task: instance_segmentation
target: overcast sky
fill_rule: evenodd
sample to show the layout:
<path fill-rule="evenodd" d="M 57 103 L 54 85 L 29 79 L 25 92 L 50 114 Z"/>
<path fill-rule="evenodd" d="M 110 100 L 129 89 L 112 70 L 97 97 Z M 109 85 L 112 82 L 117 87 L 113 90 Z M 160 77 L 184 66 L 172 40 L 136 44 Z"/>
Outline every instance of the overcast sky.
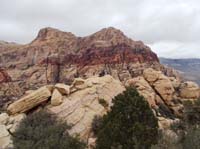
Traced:
<path fill-rule="evenodd" d="M 175 58 L 200 57 L 200 0 L 0 0 L 0 40 L 17 42 L 20 43 L 28 43 L 36 37 L 39 29 L 46 27 L 54 27 L 66 31 L 72 32 L 78 36 L 86 36 L 103 28 L 111 26 L 115 27 L 123 31 L 127 35 L 135 40 L 141 40 L 152 48 L 159 56 Z"/>

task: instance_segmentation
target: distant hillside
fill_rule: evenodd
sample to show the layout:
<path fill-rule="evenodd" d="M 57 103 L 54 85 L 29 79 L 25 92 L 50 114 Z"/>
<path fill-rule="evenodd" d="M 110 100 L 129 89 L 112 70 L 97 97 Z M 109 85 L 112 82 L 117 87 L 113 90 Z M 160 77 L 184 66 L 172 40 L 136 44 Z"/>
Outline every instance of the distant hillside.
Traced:
<path fill-rule="evenodd" d="M 184 78 L 187 80 L 195 81 L 196 82 L 200 85 L 200 59 L 172 59 L 164 58 L 160 58 L 160 61 L 161 63 L 170 67 L 172 67 L 181 72 Z"/>

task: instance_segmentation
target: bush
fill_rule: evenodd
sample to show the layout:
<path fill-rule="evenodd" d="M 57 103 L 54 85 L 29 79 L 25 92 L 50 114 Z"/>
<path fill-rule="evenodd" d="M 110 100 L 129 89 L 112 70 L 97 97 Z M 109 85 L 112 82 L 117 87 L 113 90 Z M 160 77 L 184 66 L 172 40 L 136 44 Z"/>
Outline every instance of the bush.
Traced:
<path fill-rule="evenodd" d="M 193 127 L 195 128 L 191 128 L 187 131 L 187 135 L 186 133 L 183 143 L 183 149 L 199 149 L 200 147 L 200 128 L 197 128 Z"/>
<path fill-rule="evenodd" d="M 71 137 L 66 130 L 70 128 L 67 124 L 60 121 L 56 120 L 56 117 L 48 112 L 43 110 L 44 111 L 37 112 L 30 115 L 21 122 L 18 128 L 14 133 L 12 139 L 13 139 L 14 149 L 53 149 L 57 148 L 62 149 L 84 149 L 86 145 L 82 142 L 76 137 Z"/>
<path fill-rule="evenodd" d="M 143 148 L 147 149 L 151 147 L 151 145 L 157 143 L 158 129 L 158 122 L 151 109 L 145 99 L 141 96 L 139 94 L 134 88 L 129 88 L 122 94 L 120 94 L 113 99 L 113 105 L 110 112 L 103 116 L 101 127 L 96 130 L 97 134 L 96 149 L 129 149 L 138 148 L 142 149 Z"/>
<path fill-rule="evenodd" d="M 200 99 L 197 100 L 192 102 L 193 101 L 188 101 L 184 102 L 184 116 L 186 124 L 189 126 L 199 125 L 200 123 Z"/>
<path fill-rule="evenodd" d="M 102 128 L 103 118 L 99 116 L 95 116 L 92 122 L 92 130 L 95 135 L 97 134 L 99 129 L 100 129 L 101 126 Z"/>

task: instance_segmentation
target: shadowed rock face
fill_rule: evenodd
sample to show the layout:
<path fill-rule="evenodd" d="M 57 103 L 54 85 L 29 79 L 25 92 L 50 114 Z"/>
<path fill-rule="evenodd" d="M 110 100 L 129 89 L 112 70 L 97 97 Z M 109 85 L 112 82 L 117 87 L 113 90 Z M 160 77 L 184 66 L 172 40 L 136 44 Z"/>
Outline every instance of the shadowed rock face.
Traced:
<path fill-rule="evenodd" d="M 150 48 L 145 45 L 140 41 L 135 41 L 125 36 L 120 30 L 110 27 L 101 30 L 89 36 L 83 37 L 77 37 L 71 33 L 51 28 L 45 28 L 40 30 L 37 37 L 29 44 L 23 45 L 11 44 L 7 43 L 0 46 L 0 65 L 5 68 L 13 81 L 20 82 L 21 87 L 27 89 L 38 87 L 46 84 L 60 82 L 67 83 L 74 79 L 74 77 L 83 77 L 87 78 L 93 75 L 98 75 L 103 72 L 110 74 L 121 80 L 125 74 L 127 77 L 139 72 L 133 72 L 143 67 L 148 67 L 155 64 L 160 64 L 156 54 L 151 51 Z"/>
<path fill-rule="evenodd" d="M 0 83 L 9 82 L 11 81 L 11 78 L 6 71 L 0 68 Z"/>

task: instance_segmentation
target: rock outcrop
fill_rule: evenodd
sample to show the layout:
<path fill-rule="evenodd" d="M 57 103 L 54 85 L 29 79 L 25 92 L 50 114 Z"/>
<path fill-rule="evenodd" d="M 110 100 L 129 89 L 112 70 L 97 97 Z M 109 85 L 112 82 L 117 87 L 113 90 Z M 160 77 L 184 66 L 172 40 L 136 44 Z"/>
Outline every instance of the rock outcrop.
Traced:
<path fill-rule="evenodd" d="M 61 93 L 56 89 L 54 89 L 51 99 L 51 105 L 56 106 L 60 105 L 63 101 L 63 97 Z"/>
<path fill-rule="evenodd" d="M 182 102 L 186 100 L 194 100 L 199 98 L 200 97 L 199 92 L 199 87 L 196 83 L 190 82 L 182 82 L 172 77 L 168 77 L 161 72 L 162 71 L 157 71 L 151 68 L 147 68 L 149 69 L 144 70 L 143 75 L 129 80 L 126 82 L 126 86 L 134 86 L 138 90 L 141 95 L 143 95 L 148 102 L 151 107 L 154 111 L 158 118 L 160 126 L 160 128 L 169 128 L 172 123 L 178 119 L 176 118 L 182 118 L 183 106 Z"/>
<path fill-rule="evenodd" d="M 103 77 L 92 77 L 85 80 L 78 78 L 70 85 L 70 89 L 69 94 L 63 94 L 62 90 L 58 90 L 58 86 L 62 89 L 66 85 L 62 84 L 51 86 L 45 86 L 36 90 L 31 92 L 20 99 L 9 105 L 7 111 L 10 115 L 4 113 L 0 115 L 0 129 L 4 129 L 1 131 L 4 132 L 1 139 L 1 132 L 0 135 L 0 147 L 11 145 L 12 143 L 10 139 L 11 135 L 16 129 L 18 127 L 19 123 L 25 116 L 25 114 L 39 105 L 42 105 L 44 101 L 51 97 L 50 102 L 46 102 L 45 107 L 64 121 L 71 124 L 72 128 L 70 129 L 69 133 L 73 135 L 79 134 L 82 140 L 88 141 L 92 133 L 91 130 L 91 126 L 94 116 L 98 115 L 101 116 L 107 112 L 112 104 L 112 99 L 117 95 L 125 90 L 125 88 L 119 80 L 115 80 L 112 76 L 107 75 Z M 107 108 L 98 101 L 103 98 L 108 105 Z"/>
<path fill-rule="evenodd" d="M 140 41 L 135 41 L 125 36 L 121 31 L 114 28 L 106 28 L 94 34 L 84 37 L 77 37 L 71 33 L 51 28 L 45 28 L 40 30 L 35 40 L 28 44 L 24 45 L 14 45 L 10 43 L 0 45 L 0 67 L 2 67 L 6 70 L 13 82 L 17 82 L 21 89 L 24 91 L 37 88 L 49 84 L 61 83 L 68 84 L 72 82 L 76 77 L 87 78 L 95 75 L 96 76 L 108 74 L 122 81 L 141 74 L 142 70 L 149 67 L 156 67 L 160 64 L 157 55 L 151 51 L 151 49 Z M 6 78 L 0 74 L 0 82 Z"/>
<path fill-rule="evenodd" d="M 108 109 L 99 103 L 99 99 L 104 99 L 110 106 L 112 103 L 112 98 L 113 98 L 120 93 L 122 93 L 125 89 L 122 84 L 117 80 L 114 79 L 110 76 L 106 76 L 102 77 L 94 77 L 84 80 L 84 83 L 78 84 L 81 82 L 79 78 L 76 82 L 80 82 L 78 83 L 73 83 L 71 89 L 79 87 L 78 89 L 69 95 L 68 96 L 64 96 L 63 102 L 61 105 L 57 106 L 52 106 L 54 107 L 49 106 L 48 109 L 54 113 L 63 120 L 65 120 L 70 124 L 72 125 L 72 129 L 70 131 L 71 134 L 79 134 L 81 138 L 85 140 L 86 139 L 90 137 L 91 131 L 91 124 L 93 119 L 95 115 L 102 115 L 106 113 Z M 80 85 L 82 86 L 80 89 Z"/>
<path fill-rule="evenodd" d="M 70 85 L 61 84 L 51 85 L 45 86 L 36 90 L 29 92 L 20 99 L 9 105 L 7 111 L 10 115 L 4 113 L 0 115 L 0 122 L 3 126 L 2 129 L 6 128 L 8 132 L 14 132 L 17 127 L 19 123 L 15 122 L 10 127 L 9 122 L 15 113 L 15 117 L 23 117 L 20 113 L 24 113 L 28 114 L 30 110 L 36 109 L 36 107 L 41 106 L 47 109 L 58 116 L 58 118 L 68 123 L 73 127 L 68 131 L 72 135 L 78 135 L 84 140 L 92 145 L 94 142 L 93 134 L 91 131 L 91 126 L 93 119 L 96 115 L 101 116 L 107 113 L 110 108 L 112 104 L 112 99 L 117 95 L 121 93 L 125 90 L 124 84 L 118 80 L 109 75 L 106 75 L 102 77 L 91 77 L 87 79 L 76 78 Z M 130 79 L 125 82 L 125 86 L 134 86 L 138 90 L 141 95 L 143 95 L 148 102 L 154 113 L 158 117 L 160 129 L 169 129 L 171 124 L 177 122 L 182 115 L 183 106 L 182 102 L 186 98 L 182 99 L 181 93 L 176 90 L 188 89 L 191 93 L 192 91 L 191 95 L 195 94 L 198 87 L 191 83 L 183 86 L 184 83 L 178 82 L 180 81 L 175 82 L 173 78 L 169 78 L 160 71 L 154 70 L 150 68 L 145 70 L 141 76 Z M 100 101 L 103 99 L 108 106 L 102 105 Z M 8 142 L 9 140 L 10 134 L 5 136 Z M 10 144 L 12 143 L 5 142 L 5 143 Z M 160 86 L 156 83 L 159 82 Z M 196 97 L 195 99 L 200 97 Z"/>
<path fill-rule="evenodd" d="M 27 111 L 35 107 L 48 100 L 48 99 L 51 95 L 51 89 L 50 91 L 49 87 L 45 86 L 46 87 L 43 87 L 28 95 L 24 97 L 23 97 L 10 105 L 9 106 L 7 110 L 9 114 L 13 114 L 26 112 Z"/>
<path fill-rule="evenodd" d="M 199 88 L 198 84 L 197 84 L 193 82 L 188 81 L 186 82 L 185 82 L 181 84 L 179 89 L 180 93 L 180 97 L 187 99 L 195 99 L 199 98 L 200 95 Z"/>
<path fill-rule="evenodd" d="M 11 139 L 12 135 L 12 133 L 16 130 L 20 123 L 26 116 L 25 114 L 19 114 L 15 116 L 10 116 L 6 113 L 1 113 L 0 116 L 0 148 L 4 149 L 13 148 L 13 144 Z"/>

